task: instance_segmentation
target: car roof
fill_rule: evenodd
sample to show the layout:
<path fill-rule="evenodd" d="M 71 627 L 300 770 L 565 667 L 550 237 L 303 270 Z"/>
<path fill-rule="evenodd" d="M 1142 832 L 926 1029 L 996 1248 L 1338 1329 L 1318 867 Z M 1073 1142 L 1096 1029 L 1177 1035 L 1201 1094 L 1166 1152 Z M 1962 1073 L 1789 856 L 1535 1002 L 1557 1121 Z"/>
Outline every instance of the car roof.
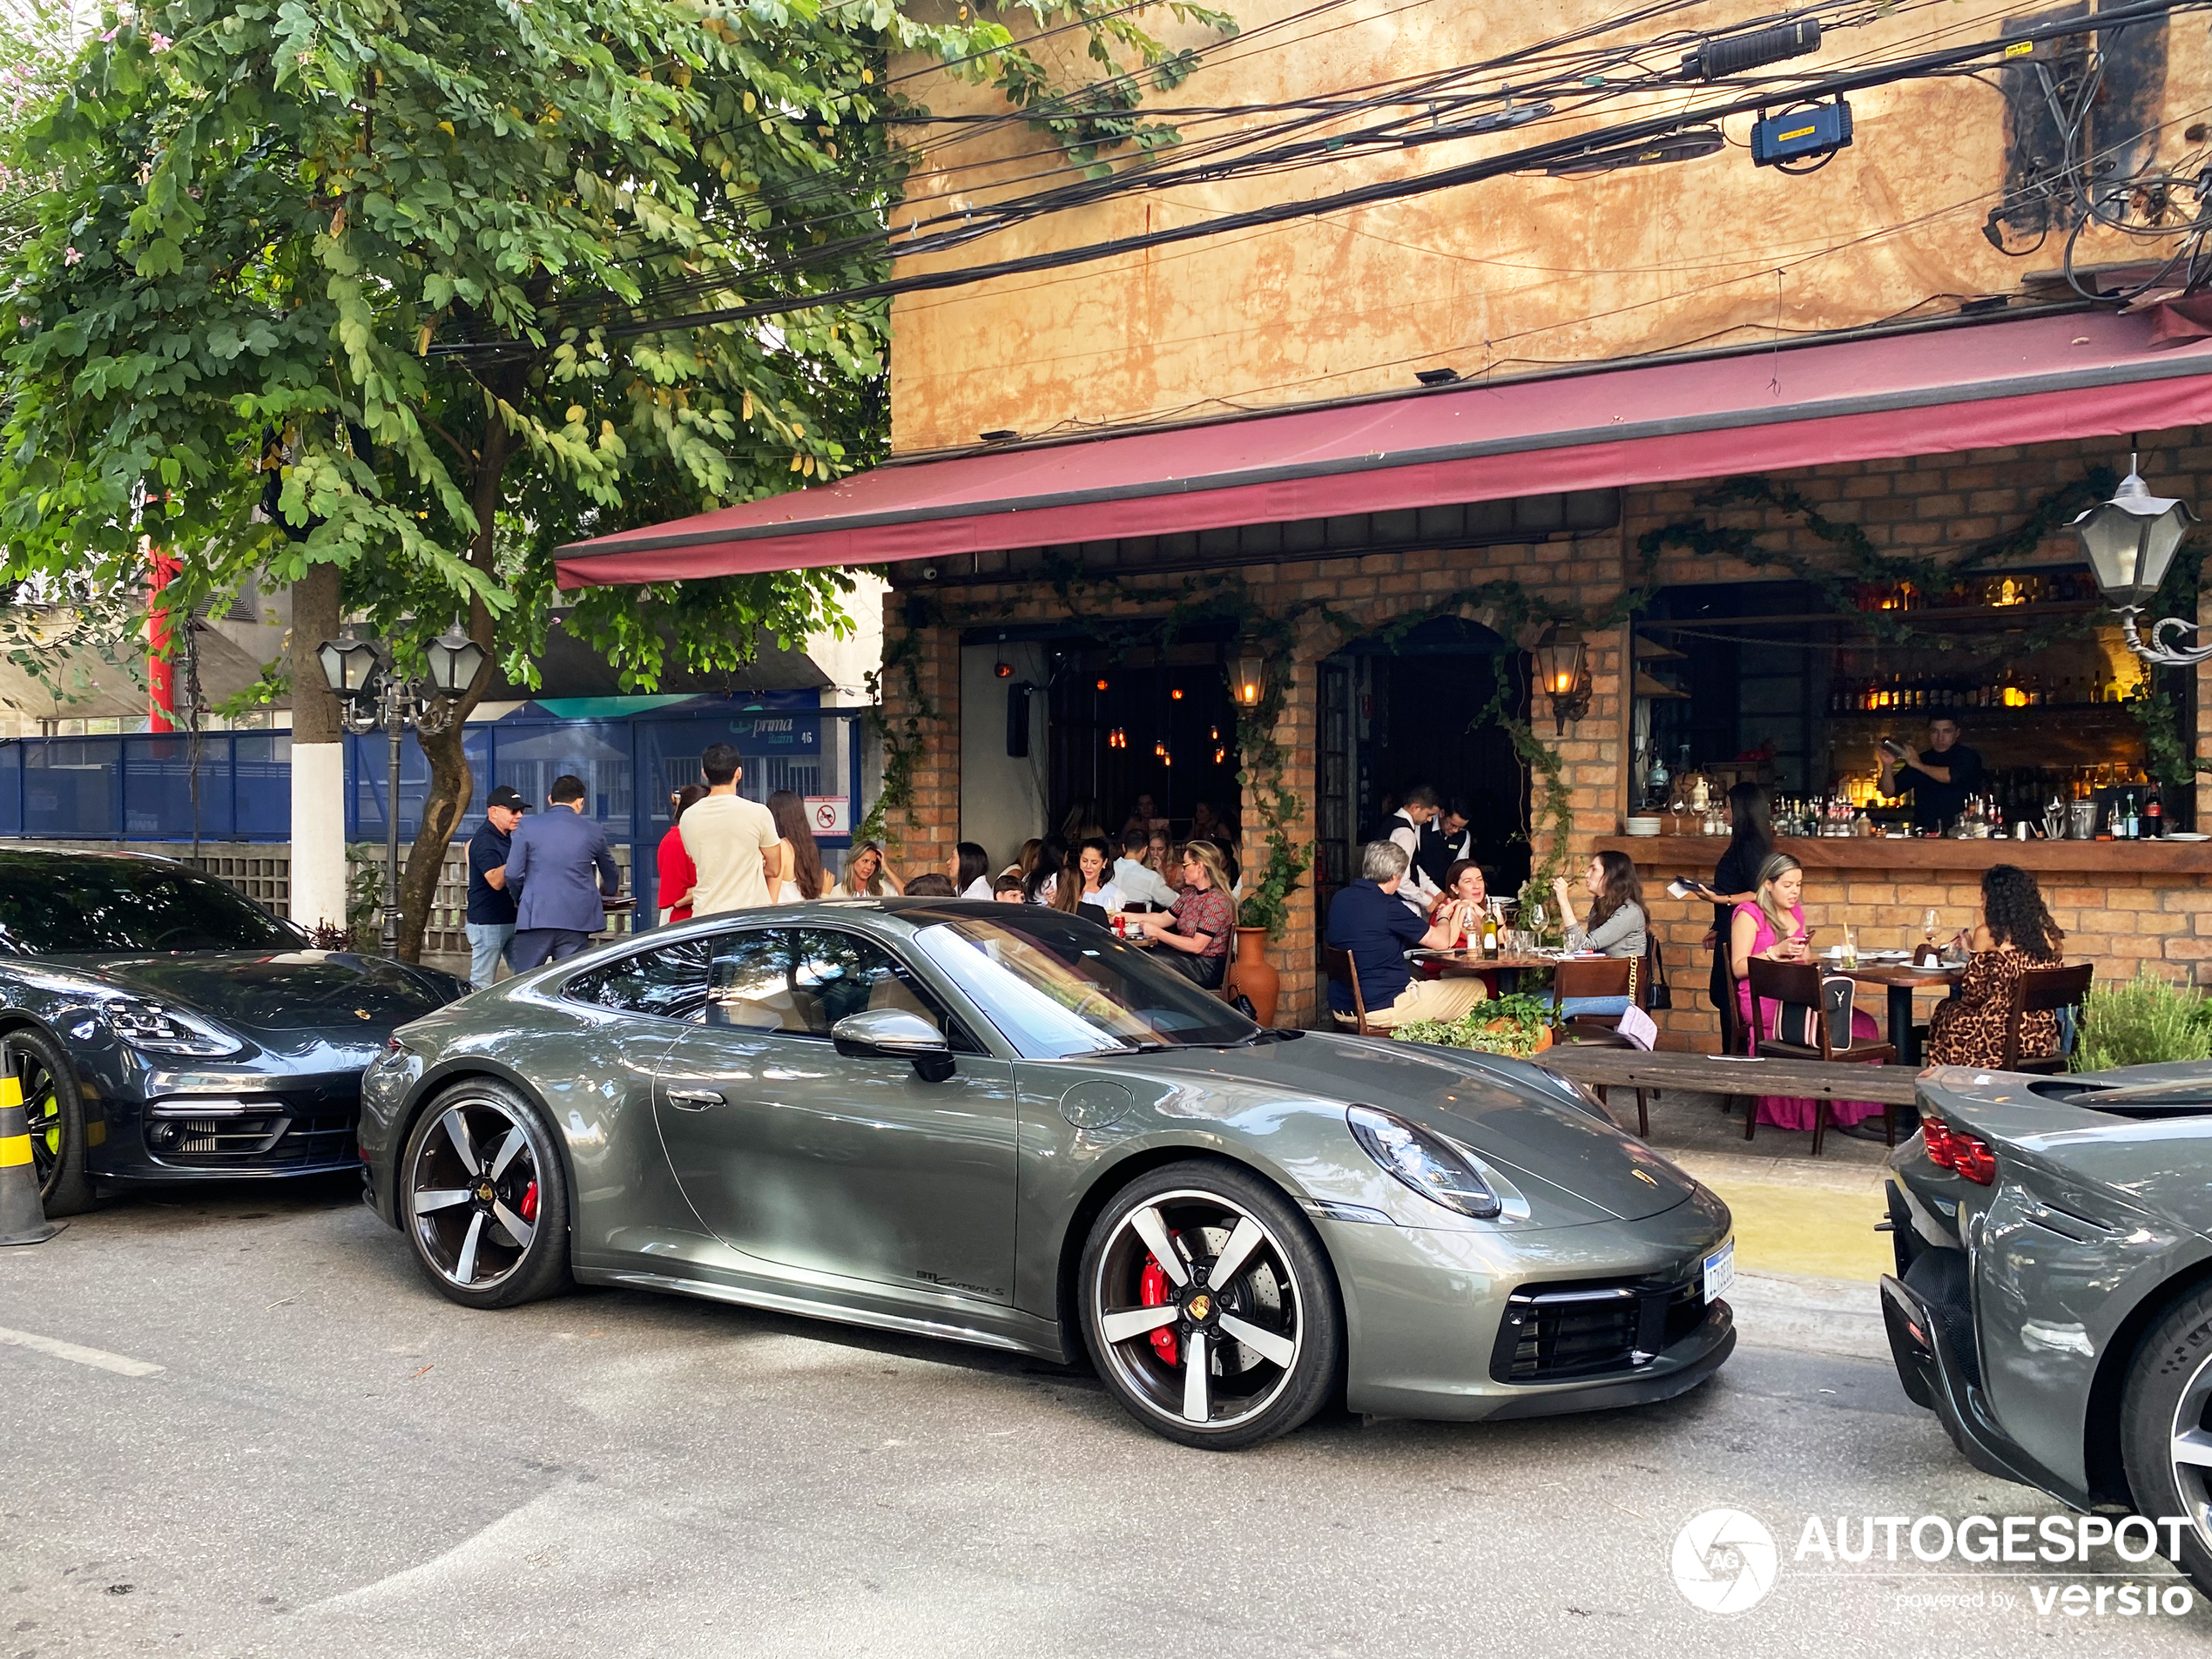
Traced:
<path fill-rule="evenodd" d="M 191 866 L 164 855 L 106 847 L 92 847 L 82 849 L 42 846 L 0 846 L 0 867 L 32 868 L 65 864 L 89 865 L 105 864 L 191 870 Z"/>

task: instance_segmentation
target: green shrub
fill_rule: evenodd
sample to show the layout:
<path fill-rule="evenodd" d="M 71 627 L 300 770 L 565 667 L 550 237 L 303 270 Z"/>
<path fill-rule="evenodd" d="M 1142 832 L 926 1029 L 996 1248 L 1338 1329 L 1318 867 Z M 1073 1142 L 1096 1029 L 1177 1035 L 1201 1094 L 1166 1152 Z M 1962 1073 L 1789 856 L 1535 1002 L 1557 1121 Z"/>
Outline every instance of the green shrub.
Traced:
<path fill-rule="evenodd" d="M 2133 981 L 2095 985 L 2084 1004 L 2072 1067 L 2077 1071 L 2092 1071 L 2128 1065 L 2212 1058 L 2212 1004 L 2193 990 L 2141 972 Z"/>
<path fill-rule="evenodd" d="M 1419 1021 L 1402 1023 L 1390 1033 L 1397 1040 L 1526 1057 L 1536 1052 L 1549 1016 L 1549 1000 L 1534 995 L 1517 995 L 1485 1001 L 1456 1021 Z"/>

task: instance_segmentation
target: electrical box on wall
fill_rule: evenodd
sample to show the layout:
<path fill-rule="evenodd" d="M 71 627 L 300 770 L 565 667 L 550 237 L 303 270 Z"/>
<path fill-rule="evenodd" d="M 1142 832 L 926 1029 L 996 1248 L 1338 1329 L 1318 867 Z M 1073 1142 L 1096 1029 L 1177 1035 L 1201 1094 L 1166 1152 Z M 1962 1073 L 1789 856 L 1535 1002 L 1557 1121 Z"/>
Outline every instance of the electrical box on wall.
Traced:
<path fill-rule="evenodd" d="M 1752 158 L 1757 165 L 1771 165 L 1830 154 L 1853 143 L 1853 124 L 1850 105 L 1839 99 L 1833 103 L 1773 117 L 1762 117 L 1752 128 L 1750 140 Z"/>

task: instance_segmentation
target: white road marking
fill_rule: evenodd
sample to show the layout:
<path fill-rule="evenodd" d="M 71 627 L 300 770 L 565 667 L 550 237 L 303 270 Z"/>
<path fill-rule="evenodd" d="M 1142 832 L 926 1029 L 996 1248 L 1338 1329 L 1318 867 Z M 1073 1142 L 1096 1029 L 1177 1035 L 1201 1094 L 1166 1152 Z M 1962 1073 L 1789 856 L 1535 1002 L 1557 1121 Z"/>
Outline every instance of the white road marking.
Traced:
<path fill-rule="evenodd" d="M 75 1363 L 129 1377 L 146 1377 L 164 1372 L 161 1366 L 37 1334 L 0 1327 L 0 1345 L 20 1346 Z"/>

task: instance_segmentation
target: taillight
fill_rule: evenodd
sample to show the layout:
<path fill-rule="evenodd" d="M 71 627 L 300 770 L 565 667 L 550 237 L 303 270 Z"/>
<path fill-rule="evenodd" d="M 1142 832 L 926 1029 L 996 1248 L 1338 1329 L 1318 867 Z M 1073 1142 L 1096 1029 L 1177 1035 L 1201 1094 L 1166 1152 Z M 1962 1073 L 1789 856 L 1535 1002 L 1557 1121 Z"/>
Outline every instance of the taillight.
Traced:
<path fill-rule="evenodd" d="M 1922 1118 L 1922 1132 L 1925 1150 L 1931 1162 L 1978 1184 L 1993 1185 L 1996 1169 L 1993 1149 L 1980 1138 L 1932 1116 Z"/>

